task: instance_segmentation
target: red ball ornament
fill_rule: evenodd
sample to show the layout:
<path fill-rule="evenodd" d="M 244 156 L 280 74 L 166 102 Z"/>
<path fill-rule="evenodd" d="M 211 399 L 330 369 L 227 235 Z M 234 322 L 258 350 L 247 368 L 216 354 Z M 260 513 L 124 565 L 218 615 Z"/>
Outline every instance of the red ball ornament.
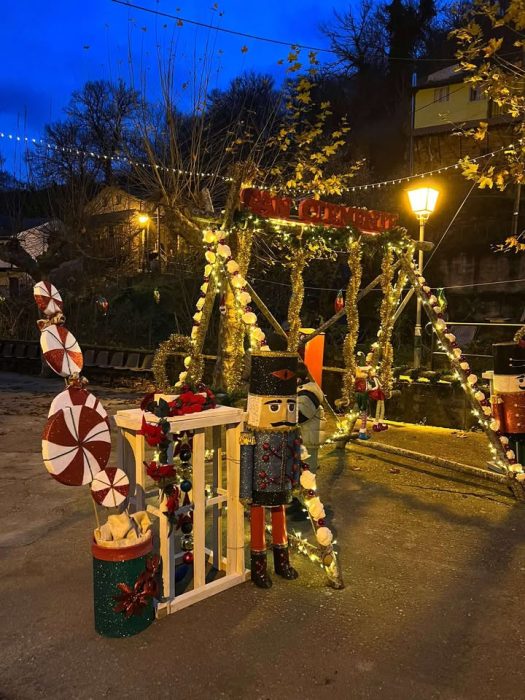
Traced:
<path fill-rule="evenodd" d="M 336 313 L 338 313 L 344 308 L 345 304 L 344 296 L 343 294 L 343 290 L 339 290 L 339 291 L 334 302 L 334 309 Z"/>
<path fill-rule="evenodd" d="M 302 440 L 301 438 L 297 438 L 295 439 L 294 440 L 294 445 L 300 445 L 302 444 Z"/>
<path fill-rule="evenodd" d="M 316 493 L 315 490 L 311 489 L 309 489 L 307 493 L 309 497 L 314 497 Z"/>
<path fill-rule="evenodd" d="M 326 522 L 324 518 L 322 518 L 318 520 L 317 523 L 319 527 L 324 527 L 326 523 Z"/>
<path fill-rule="evenodd" d="M 182 559 L 184 564 L 188 565 L 193 563 L 194 557 L 192 552 L 185 552 Z"/>

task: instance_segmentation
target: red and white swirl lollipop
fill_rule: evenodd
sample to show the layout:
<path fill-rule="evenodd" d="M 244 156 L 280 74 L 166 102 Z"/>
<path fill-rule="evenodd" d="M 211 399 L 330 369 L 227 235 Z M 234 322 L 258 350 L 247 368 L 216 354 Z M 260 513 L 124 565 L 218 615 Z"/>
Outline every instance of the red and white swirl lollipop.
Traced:
<path fill-rule="evenodd" d="M 72 406 L 56 413 L 47 419 L 42 438 L 42 451 L 45 467 L 54 478 L 65 485 L 79 486 L 90 483 L 100 470 L 104 468 L 109 460 L 111 449 L 111 438 L 107 421 L 95 410 L 86 406 Z"/>
<path fill-rule="evenodd" d="M 124 471 L 115 467 L 107 467 L 99 472 L 92 481 L 91 488 L 91 493 L 94 500 L 99 504 L 105 507 L 118 507 L 125 501 L 129 494 L 129 481 L 128 477 Z"/>
<path fill-rule="evenodd" d="M 108 414 L 99 400 L 90 392 L 83 387 L 77 386 L 70 386 L 54 398 L 49 409 L 48 417 L 50 417 L 59 411 L 75 406 L 85 406 L 94 409 L 103 419 L 108 420 Z"/>
<path fill-rule="evenodd" d="M 35 301 L 40 310 L 48 317 L 54 316 L 55 314 L 63 311 L 63 301 L 60 294 L 54 285 L 46 281 L 41 281 L 34 286 L 33 293 Z"/>
<path fill-rule="evenodd" d="M 47 363 L 55 372 L 61 376 L 66 377 L 81 371 L 83 366 L 83 356 L 79 345 L 72 333 L 68 329 L 63 326 L 50 325 L 42 330 L 40 339 L 40 343 L 43 355 Z"/>

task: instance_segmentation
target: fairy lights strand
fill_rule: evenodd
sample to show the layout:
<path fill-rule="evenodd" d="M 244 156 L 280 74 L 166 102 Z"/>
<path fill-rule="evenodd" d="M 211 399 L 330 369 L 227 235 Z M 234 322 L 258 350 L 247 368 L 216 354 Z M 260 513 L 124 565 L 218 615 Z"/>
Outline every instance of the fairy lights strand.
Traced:
<path fill-rule="evenodd" d="M 48 150 L 79 155 L 104 161 L 109 161 L 125 163 L 138 167 L 149 168 L 165 172 L 177 173 L 183 175 L 196 175 L 191 171 L 165 166 L 158 163 L 147 163 L 131 159 L 123 156 L 103 154 L 92 151 L 87 151 L 71 146 L 59 146 L 50 143 L 43 139 L 37 139 L 0 131 L 0 137 L 15 142 L 36 146 L 45 146 Z M 341 188 L 341 192 L 350 192 L 365 191 L 369 189 L 376 189 L 387 186 L 392 186 L 439 174 L 460 169 L 460 164 L 457 163 L 408 176 L 370 183 Z M 491 152 L 469 159 L 473 164 L 483 159 L 490 158 L 509 149 L 515 148 L 516 144 L 510 143 Z M 233 178 L 215 173 L 201 171 L 198 175 L 205 178 L 217 178 L 225 182 L 231 182 Z M 276 192 L 275 188 L 258 185 L 257 188 L 264 191 Z M 310 196 L 311 192 L 304 191 L 299 196 L 303 198 Z M 521 146 L 525 143 L 525 139 L 521 138 L 516 142 Z"/>
<path fill-rule="evenodd" d="M 118 162 L 128 164 L 137 167 L 150 168 L 154 170 L 165 172 L 176 173 L 182 175 L 198 175 L 204 178 L 217 178 L 227 182 L 231 182 L 233 178 L 209 172 L 202 172 L 196 173 L 187 170 L 165 166 L 157 163 L 152 164 L 134 160 L 125 156 L 101 154 L 94 151 L 88 151 L 72 146 L 60 146 L 48 142 L 43 139 L 39 139 L 22 136 L 4 132 L 0 132 L 0 137 L 15 142 L 35 146 L 43 146 L 47 149 L 52 151 L 84 156 L 90 158 L 106 161 Z"/>

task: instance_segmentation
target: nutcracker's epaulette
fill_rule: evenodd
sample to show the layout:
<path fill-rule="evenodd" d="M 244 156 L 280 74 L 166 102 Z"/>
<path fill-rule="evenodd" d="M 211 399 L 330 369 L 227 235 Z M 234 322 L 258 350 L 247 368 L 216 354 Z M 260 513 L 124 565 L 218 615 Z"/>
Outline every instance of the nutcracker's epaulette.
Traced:
<path fill-rule="evenodd" d="M 241 433 L 240 438 L 240 445 L 254 445 L 256 444 L 256 440 L 255 436 L 252 432 L 248 431 L 245 431 Z"/>

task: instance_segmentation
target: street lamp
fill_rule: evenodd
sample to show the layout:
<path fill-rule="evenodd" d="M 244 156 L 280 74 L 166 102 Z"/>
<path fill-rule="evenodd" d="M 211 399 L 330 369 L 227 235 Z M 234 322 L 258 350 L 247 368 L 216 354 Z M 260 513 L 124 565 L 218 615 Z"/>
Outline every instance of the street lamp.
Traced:
<path fill-rule="evenodd" d="M 142 228 L 142 249 L 143 267 L 143 271 L 146 271 L 148 268 L 147 251 L 147 247 L 149 228 L 150 218 L 146 213 L 142 213 L 138 215 L 138 221 Z"/>
<path fill-rule="evenodd" d="M 419 222 L 419 241 L 422 243 L 425 237 L 425 224 L 434 210 L 439 193 L 437 190 L 427 186 L 407 191 L 411 209 L 416 216 Z M 416 323 L 414 337 L 414 368 L 419 368 L 421 365 L 421 326 L 422 302 L 419 296 L 417 298 Z M 423 275 L 423 266 L 424 254 L 421 246 L 418 252 L 418 263 L 419 275 Z"/>

